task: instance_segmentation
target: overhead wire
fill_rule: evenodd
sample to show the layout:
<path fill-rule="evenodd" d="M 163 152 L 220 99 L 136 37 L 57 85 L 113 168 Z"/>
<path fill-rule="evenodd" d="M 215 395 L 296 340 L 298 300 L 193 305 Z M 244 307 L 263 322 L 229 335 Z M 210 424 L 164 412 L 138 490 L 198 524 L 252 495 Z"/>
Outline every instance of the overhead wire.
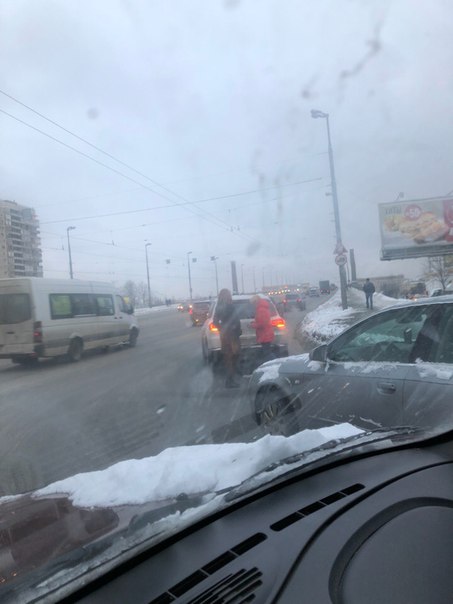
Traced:
<path fill-rule="evenodd" d="M 160 206 L 160 209 L 167 207 L 185 207 L 190 211 L 194 211 L 189 206 L 193 205 L 195 202 L 188 201 L 181 203 L 175 203 L 168 197 L 135 179 L 93 157 L 38 128 L 0 108 L 0 112 L 50 139 L 88 159 L 105 168 L 151 192 L 160 197 L 170 202 L 170 204 L 166 206 Z M 231 226 L 225 223 L 222 220 L 215 218 L 217 227 L 221 226 L 230 231 L 232 230 Z M 210 218 L 202 213 L 195 213 L 200 218 L 207 220 Z M 244 234 L 236 233 L 244 238 Z M 224 223 L 223 225 L 217 224 L 220 222 Z M 212 218 L 209 222 L 213 223 Z M 144 210 L 136 210 L 140 212 Z M 176 195 L 178 197 L 182 196 Z"/>
<path fill-rule="evenodd" d="M 60 124 L 32 107 L 6 92 L 0 89 L 0 94 L 11 100 L 75 138 L 94 149 L 98 152 L 115 161 L 170 194 L 193 206 L 198 210 L 196 204 L 204 202 L 206 200 L 191 201 L 148 176 L 142 172 L 108 152 Z M 158 192 L 129 177 L 121 172 L 99 161 L 94 158 L 42 131 L 12 115 L 3 110 L 0 110 L 10 117 L 49 137 L 58 142 L 92 160 L 106 168 L 122 176 L 160 196 L 173 204 L 172 200 Z M 202 214 L 193 212 L 196 216 L 206 219 L 206 215 L 211 216 L 212 219 L 226 226 L 231 231 L 232 225 L 211 213 L 204 210 Z M 215 200 L 251 193 L 246 192 L 227 196 L 222 196 L 210 199 Z M 270 187 L 266 189 L 259 189 L 252 192 L 269 190 L 277 187 Z M 291 183 L 282 186 L 288 186 L 302 183 Z M 183 206 L 190 211 L 192 208 Z M 240 236 L 244 237 L 244 233 L 240 233 Z"/>
<path fill-rule="evenodd" d="M 87 140 L 68 129 L 9 94 L 0 89 L 1 94 L 17 103 L 68 134 L 118 163 L 172 195 L 187 202 L 187 199 L 151 178 L 142 172 L 138 170 Z M 29 127 L 74 151 L 112 171 L 145 188 L 165 199 L 172 202 L 172 200 L 158 192 L 115 169 L 69 145 L 52 136 L 5 111 L 0 108 L 0 111 L 9 117 L 16 120 Z M 207 213 L 212 219 L 228 227 L 232 226 L 207 211 Z M 206 220 L 209 218 L 204 213 L 200 213 L 200 209 L 196 207 L 195 202 L 190 202 L 198 211 L 197 215 Z M 193 208 L 187 207 L 187 210 L 194 212 Z"/>

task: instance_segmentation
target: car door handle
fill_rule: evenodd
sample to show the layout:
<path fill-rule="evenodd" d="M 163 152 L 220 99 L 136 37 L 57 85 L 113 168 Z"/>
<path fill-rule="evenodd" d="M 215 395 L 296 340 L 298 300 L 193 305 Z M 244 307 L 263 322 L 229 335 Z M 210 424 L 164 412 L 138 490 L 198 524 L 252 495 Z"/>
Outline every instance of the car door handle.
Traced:
<path fill-rule="evenodd" d="M 397 388 L 395 384 L 390 382 L 378 382 L 377 386 L 377 390 L 382 394 L 392 394 L 396 392 Z"/>

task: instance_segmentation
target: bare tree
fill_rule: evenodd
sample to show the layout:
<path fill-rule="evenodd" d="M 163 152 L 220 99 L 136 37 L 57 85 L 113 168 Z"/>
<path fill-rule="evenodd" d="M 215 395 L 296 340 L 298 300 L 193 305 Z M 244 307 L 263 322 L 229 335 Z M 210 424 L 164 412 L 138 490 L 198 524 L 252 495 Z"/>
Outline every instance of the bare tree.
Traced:
<path fill-rule="evenodd" d="M 131 304 L 135 307 L 137 302 L 137 286 L 135 282 L 131 280 L 127 280 L 122 289 L 122 290 L 127 297 L 128 297 Z"/>
<path fill-rule="evenodd" d="M 147 285 L 145 282 L 141 281 L 136 284 L 136 286 L 137 306 L 140 307 L 144 307 L 148 305 L 148 292 Z"/>
<path fill-rule="evenodd" d="M 439 282 L 442 289 L 446 290 L 453 281 L 453 255 L 440 255 L 428 258 L 425 267 L 426 276 Z"/>

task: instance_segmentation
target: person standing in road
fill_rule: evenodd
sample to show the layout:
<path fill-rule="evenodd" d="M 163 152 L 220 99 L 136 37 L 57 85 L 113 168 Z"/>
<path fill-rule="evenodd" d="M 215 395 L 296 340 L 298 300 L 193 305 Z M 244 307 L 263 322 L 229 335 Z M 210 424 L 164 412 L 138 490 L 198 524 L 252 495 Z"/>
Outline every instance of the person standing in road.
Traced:
<path fill-rule="evenodd" d="M 234 306 L 231 293 L 228 289 L 224 288 L 219 293 L 215 313 L 213 319 L 213 324 L 219 329 L 222 355 L 226 370 L 226 380 L 225 385 L 228 389 L 240 386 L 235 380 L 236 368 L 240 352 L 240 345 L 241 325 Z"/>
<path fill-rule="evenodd" d="M 368 277 L 363 287 L 363 291 L 365 292 L 366 302 L 366 307 L 372 309 L 373 309 L 373 295 L 376 291 L 373 282 L 372 283 Z"/>
<path fill-rule="evenodd" d="M 271 312 L 268 300 L 257 295 L 256 295 L 251 298 L 251 302 L 255 307 L 255 317 L 252 326 L 256 331 L 256 339 L 258 344 L 261 344 L 263 362 L 273 359 L 274 355 L 272 349 L 272 342 L 274 341 L 275 337 L 274 329 L 271 322 Z"/>

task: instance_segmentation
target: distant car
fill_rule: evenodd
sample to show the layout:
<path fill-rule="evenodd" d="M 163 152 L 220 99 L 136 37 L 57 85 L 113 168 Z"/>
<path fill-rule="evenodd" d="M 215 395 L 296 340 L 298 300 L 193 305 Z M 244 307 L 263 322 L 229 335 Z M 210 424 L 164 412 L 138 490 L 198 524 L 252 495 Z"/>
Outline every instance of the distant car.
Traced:
<path fill-rule="evenodd" d="M 256 340 L 256 332 L 252 325 L 255 314 L 255 309 L 253 305 L 250 301 L 250 296 L 242 295 L 233 295 L 233 303 L 237 310 L 237 314 L 241 324 L 242 335 L 240 336 L 241 352 L 241 360 L 254 360 L 259 357 L 261 351 L 261 347 Z M 213 324 L 213 319 L 217 301 L 211 307 L 209 315 L 202 328 L 201 341 L 203 359 L 214 368 L 218 365 L 222 358 L 219 329 Z M 271 308 L 271 320 L 274 327 L 275 337 L 273 344 L 273 351 L 276 357 L 283 357 L 288 356 L 288 337 L 286 323 L 279 313 L 270 298 L 262 294 L 258 294 L 262 297 L 268 300 Z"/>
<path fill-rule="evenodd" d="M 186 312 L 190 310 L 190 304 L 188 303 L 179 303 L 177 306 L 177 310 L 180 312 Z"/>
<path fill-rule="evenodd" d="M 451 420 L 453 395 L 453 298 L 435 299 L 430 298 L 383 310 L 349 328 L 330 342 L 314 349 L 309 355 L 305 354 L 263 364 L 254 371 L 250 380 L 248 394 L 252 415 L 258 424 L 265 424 L 271 432 L 287 433 L 312 426 L 320 422 L 336 422 L 348 417 L 350 422 L 365 429 L 401 425 L 427 428 Z"/>
<path fill-rule="evenodd" d="M 204 323 L 208 316 L 209 311 L 211 303 L 208 299 L 203 301 L 193 301 L 189 309 L 189 313 L 194 326 L 201 325 Z"/>
<path fill-rule="evenodd" d="M 449 289 L 444 289 L 438 288 L 440 289 L 436 289 L 432 292 L 431 297 L 435 297 L 447 295 L 453 295 L 453 290 Z"/>
<path fill-rule="evenodd" d="M 284 296 L 283 302 L 285 310 L 289 310 L 292 308 L 296 308 L 300 310 L 306 310 L 306 305 L 305 298 L 304 294 L 298 293 L 289 293 Z"/>
<path fill-rule="evenodd" d="M 322 280 L 319 282 L 319 286 L 320 294 L 323 295 L 330 294 L 331 292 L 330 282 L 327 280 Z"/>
<path fill-rule="evenodd" d="M 310 297 L 319 297 L 320 295 L 319 288 L 317 287 L 310 287 L 308 291 L 309 298 Z"/>

